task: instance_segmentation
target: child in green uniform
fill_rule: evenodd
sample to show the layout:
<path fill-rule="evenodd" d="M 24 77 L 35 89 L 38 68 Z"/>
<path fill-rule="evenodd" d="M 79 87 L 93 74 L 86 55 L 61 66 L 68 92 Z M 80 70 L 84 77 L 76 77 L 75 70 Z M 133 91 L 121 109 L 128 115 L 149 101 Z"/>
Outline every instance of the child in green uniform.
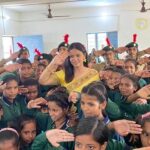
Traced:
<path fill-rule="evenodd" d="M 55 90 L 54 93 L 53 93 L 47 97 L 47 103 L 49 111 L 49 115 L 43 114 L 39 112 L 35 112 L 34 115 L 41 130 L 42 129 L 44 131 L 54 129 L 62 129 L 71 132 L 73 131 L 71 127 L 70 129 L 70 124 L 68 115 L 70 107 L 71 106 L 69 101 L 68 100 L 68 96 L 69 96 L 65 88 L 60 87 L 60 88 Z M 46 139 L 46 132 L 42 132 L 39 136 L 38 135 L 32 145 L 33 149 L 38 150 L 44 149 L 47 150 L 49 147 L 50 146 L 48 142 L 46 142 L 43 146 L 41 139 Z M 33 100 L 28 103 L 28 108 L 36 108 L 38 105 L 40 108 L 41 104 L 46 104 L 46 100 Z M 73 146 L 73 143 L 61 143 L 61 145 L 67 149 L 72 150 Z M 32 109 L 31 111 L 33 111 Z"/>
<path fill-rule="evenodd" d="M 114 67 L 116 66 L 109 68 L 108 68 L 110 72 L 111 70 L 111 75 L 107 78 L 104 80 L 103 81 L 107 90 L 108 97 L 112 100 L 114 99 L 114 97 L 115 93 L 119 91 L 119 85 L 121 77 L 127 72 L 123 69 L 119 67 Z"/>
<path fill-rule="evenodd" d="M 20 136 L 20 149 L 18 150 L 29 150 L 31 149 L 31 145 L 36 136 L 37 132 L 36 120 L 32 117 L 27 115 L 21 115 L 21 116 L 16 118 L 13 122 L 9 123 L 9 127 L 15 128 L 18 132 Z"/>
<path fill-rule="evenodd" d="M 124 144 L 114 140 L 109 140 L 109 132 L 110 132 L 106 125 L 102 122 L 96 118 L 92 117 L 88 117 L 90 118 L 86 118 L 80 121 L 77 127 L 75 134 L 75 150 L 91 150 L 89 149 L 96 150 L 127 150 L 131 149 L 131 148 Z M 85 127 L 86 125 L 86 129 Z"/>
<path fill-rule="evenodd" d="M 40 76 L 45 69 L 46 67 L 46 65 L 39 63 L 37 66 L 36 70 L 35 71 L 35 76 L 37 80 L 38 78 L 39 80 Z"/>
<path fill-rule="evenodd" d="M 40 85 L 39 83 L 39 88 L 40 92 L 39 90 L 40 93 L 39 93 L 41 97 L 45 97 L 48 91 L 52 89 L 58 87 L 54 85 Z M 40 63 L 40 65 L 39 63 L 35 71 L 35 76 L 38 81 L 40 77 L 40 76 L 45 69 L 46 67 L 46 65 Z"/>
<path fill-rule="evenodd" d="M 39 85 L 37 80 L 32 78 L 28 79 L 23 83 L 24 88 L 27 88 L 27 91 L 29 92 L 25 93 L 25 94 L 27 98 L 27 102 L 30 102 L 28 101 L 33 100 L 39 97 Z"/>
<path fill-rule="evenodd" d="M 143 131 L 142 132 L 140 135 L 135 135 L 131 134 L 129 135 L 125 138 L 127 143 L 132 146 L 136 148 L 147 147 L 149 147 L 150 145 L 150 127 L 149 129 L 150 125 L 150 112 L 147 113 L 142 115 L 139 115 L 137 118 L 137 123 L 141 125 Z"/>
<path fill-rule="evenodd" d="M 138 82 L 137 78 L 132 75 L 128 74 L 122 77 L 119 86 L 119 91 L 121 92 L 117 92 L 115 96 L 114 100 L 111 101 L 115 102 L 118 105 L 122 113 L 122 119 L 124 118 L 134 120 L 139 114 L 143 114 L 149 111 L 150 111 L 150 105 L 148 104 L 144 104 L 146 100 L 146 99 L 137 99 L 139 98 L 143 98 L 144 95 L 138 94 L 141 89 L 138 92 L 139 85 L 138 87 Z M 137 98 L 136 98 L 134 103 L 130 102 L 129 99 L 135 93 L 137 96 Z M 140 104 L 139 104 L 139 100 L 140 100 Z M 142 102 L 143 105 L 141 105 Z M 133 110 L 135 111 L 132 111 Z"/>
<path fill-rule="evenodd" d="M 130 132 L 134 132 L 135 131 L 138 133 L 141 133 L 138 126 L 135 127 L 135 122 L 130 121 L 126 120 L 119 120 L 111 122 L 110 122 L 109 118 L 109 114 L 111 114 L 107 112 L 113 111 L 114 112 L 116 108 L 120 110 L 117 110 L 121 112 L 121 111 L 119 108 L 115 107 L 112 106 L 108 107 L 108 103 L 109 104 L 107 100 L 107 95 L 106 90 L 103 84 L 99 82 L 93 82 L 83 88 L 81 94 L 81 109 L 83 113 L 84 117 L 96 117 L 103 121 L 106 125 L 107 124 L 110 129 L 114 129 L 117 133 L 123 136 L 124 136 L 124 133 L 128 134 L 128 132 L 122 130 L 132 127 L 131 126 L 133 127 Z M 108 110 L 108 108 L 112 109 L 110 110 Z M 120 125 L 122 126 L 120 129 Z M 134 131 L 133 130 L 134 127 L 134 130 Z"/>
<path fill-rule="evenodd" d="M 124 68 L 129 74 L 133 74 L 134 75 L 135 74 L 137 70 L 137 66 L 138 64 L 136 60 L 134 59 L 128 58 L 130 59 L 125 60 L 125 64 Z M 147 84 L 145 80 L 141 78 L 140 78 L 138 82 L 139 82 L 140 87 L 142 87 L 146 85 Z"/>
<path fill-rule="evenodd" d="M 16 130 L 15 130 L 11 128 L 5 128 L 1 130 L 0 131 L 0 149 L 3 150 L 19 150 L 19 135 Z"/>
<path fill-rule="evenodd" d="M 25 59 L 29 59 L 30 55 L 28 48 L 24 46 L 20 43 L 17 43 L 18 47 L 20 48 L 18 56 L 18 58 Z"/>
<path fill-rule="evenodd" d="M 129 150 L 132 148 L 122 143 L 114 140 L 110 140 L 109 137 L 110 132 L 106 125 L 101 121 L 98 119 L 94 117 L 89 117 L 81 120 L 80 121 L 76 129 L 75 134 L 75 145 L 74 150 Z M 47 134 L 47 140 L 49 141 L 50 145 L 49 150 L 64 150 L 63 147 L 59 146 L 58 142 L 65 141 L 62 139 L 66 139 L 65 137 L 67 137 L 69 142 L 70 139 L 71 141 L 71 135 L 67 135 L 67 133 L 62 133 L 59 130 L 59 136 L 57 140 L 57 135 Z M 64 137 L 65 138 L 60 138 L 62 134 L 64 134 Z M 47 141 L 42 139 L 43 145 L 45 141 L 46 142 Z M 52 140 L 51 136 L 53 136 L 53 139 L 55 140 Z M 58 132 L 54 131 L 53 132 L 57 132 L 56 133 Z M 58 140 L 61 139 L 60 141 Z M 58 143 L 53 143 L 56 142 Z M 71 149 L 66 149 L 69 150 Z M 35 150 L 34 148 L 33 150 Z M 51 132 L 52 133 L 52 130 Z"/>
<path fill-rule="evenodd" d="M 19 85 L 22 85 L 24 81 L 30 78 L 34 77 L 34 75 L 31 62 L 29 61 L 31 60 L 25 59 L 19 59 L 17 62 L 22 65 L 18 72 L 19 78 L 20 79 L 19 83 L 20 81 Z"/>
<path fill-rule="evenodd" d="M 7 125 L 7 122 L 12 120 L 16 117 L 21 115 L 21 114 L 25 112 L 26 108 L 26 97 L 25 97 L 22 95 L 18 95 L 18 82 L 17 77 L 13 74 L 12 73 L 10 74 L 11 73 L 4 75 L 1 79 L 6 86 L 4 90 L 3 89 L 3 94 L 0 100 L 0 103 L 2 107 L 3 111 L 3 113 L 0 120 L 0 124 L 4 124 Z"/>
<path fill-rule="evenodd" d="M 52 61 L 53 57 L 51 54 L 42 53 L 38 58 L 38 61 L 46 66 L 48 66 L 48 64 Z"/>

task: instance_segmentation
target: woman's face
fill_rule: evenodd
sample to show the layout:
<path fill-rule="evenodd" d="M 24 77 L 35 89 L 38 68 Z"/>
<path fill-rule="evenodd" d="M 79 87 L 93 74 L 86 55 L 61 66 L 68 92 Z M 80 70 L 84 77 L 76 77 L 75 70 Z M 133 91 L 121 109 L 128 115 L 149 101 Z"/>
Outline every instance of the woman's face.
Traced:
<path fill-rule="evenodd" d="M 119 85 L 119 89 L 121 93 L 123 96 L 127 96 L 127 97 L 134 93 L 137 89 L 135 88 L 133 82 L 129 79 L 125 77 L 126 78 L 122 78 Z"/>
<path fill-rule="evenodd" d="M 86 94 L 81 94 L 81 110 L 82 110 L 85 117 L 96 117 L 103 118 L 102 112 L 105 108 L 106 106 L 106 102 L 104 102 L 100 104 L 96 97 L 95 96 L 91 96 Z"/>
<path fill-rule="evenodd" d="M 26 123 L 21 131 L 21 135 L 20 135 L 23 141 L 29 144 L 32 143 L 36 136 L 36 123 L 33 121 Z"/>
<path fill-rule="evenodd" d="M 124 68 L 125 70 L 126 71 L 130 74 L 134 74 L 136 70 L 136 68 L 134 64 L 132 62 L 128 61 L 129 62 L 126 62 L 124 67 L 126 68 Z"/>
<path fill-rule="evenodd" d="M 95 141 L 91 135 L 78 135 L 80 136 L 76 136 L 75 143 L 75 150 L 105 150 L 106 148 L 107 143 L 106 143 L 102 145 L 101 145 L 97 142 Z"/>
<path fill-rule="evenodd" d="M 73 49 L 69 51 L 69 55 L 70 61 L 74 68 L 75 66 L 75 68 L 78 67 L 83 66 L 83 61 L 84 63 L 85 58 L 84 54 L 79 50 L 75 49 Z"/>
<path fill-rule="evenodd" d="M 147 147 L 150 146 L 150 122 L 146 122 L 143 127 L 142 129 L 143 129 L 141 136 L 140 134 L 141 142 L 143 147 Z"/>
<path fill-rule="evenodd" d="M 57 103 L 53 101 L 49 101 L 48 104 L 49 114 L 51 118 L 54 122 L 64 119 L 66 116 L 66 110 L 63 109 L 56 104 Z"/>
<path fill-rule="evenodd" d="M 9 81 L 6 85 L 6 87 L 3 91 L 3 95 L 5 96 L 10 100 L 11 100 L 15 99 L 18 93 L 18 83 L 14 80 Z"/>

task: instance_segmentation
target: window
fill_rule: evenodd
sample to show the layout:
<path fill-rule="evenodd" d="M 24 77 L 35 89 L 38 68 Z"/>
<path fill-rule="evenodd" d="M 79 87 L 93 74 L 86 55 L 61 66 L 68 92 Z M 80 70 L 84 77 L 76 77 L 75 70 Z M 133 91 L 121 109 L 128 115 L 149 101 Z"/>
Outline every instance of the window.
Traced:
<path fill-rule="evenodd" d="M 8 58 L 9 57 L 12 52 L 13 54 L 13 37 L 9 36 L 3 36 L 2 38 L 3 52 L 3 58 Z"/>
<path fill-rule="evenodd" d="M 42 54 L 43 50 L 43 39 L 42 35 L 33 35 L 29 36 L 19 36 L 15 37 L 11 36 L 4 36 L 2 37 L 3 53 L 3 58 L 8 58 L 10 55 L 12 53 L 19 50 L 20 49 L 17 44 L 17 42 L 22 43 L 22 45 L 28 48 L 29 50 L 30 56 L 30 60 L 33 61 L 34 59 L 34 54 L 35 56 L 34 50 L 35 48 L 39 49 Z"/>
<path fill-rule="evenodd" d="M 110 40 L 111 44 L 115 47 L 119 46 L 118 45 L 118 36 L 117 32 L 102 32 L 100 33 L 89 33 L 87 34 L 88 48 L 88 53 L 91 53 L 93 48 L 97 49 L 95 50 L 99 50 L 101 49 L 108 44 L 106 42 L 106 38 L 107 36 Z"/>

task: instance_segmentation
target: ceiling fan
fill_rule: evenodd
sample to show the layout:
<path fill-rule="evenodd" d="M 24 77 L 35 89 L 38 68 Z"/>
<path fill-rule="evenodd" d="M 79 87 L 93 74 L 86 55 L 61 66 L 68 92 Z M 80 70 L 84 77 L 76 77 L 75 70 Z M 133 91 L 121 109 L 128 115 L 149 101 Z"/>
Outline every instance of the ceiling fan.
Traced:
<path fill-rule="evenodd" d="M 52 11 L 49 3 L 48 7 L 48 11 L 47 18 L 55 18 L 59 17 L 57 18 L 64 17 L 62 18 L 67 17 L 71 17 L 68 15 L 55 16 L 52 14 Z"/>
<path fill-rule="evenodd" d="M 150 10 L 150 8 L 147 8 L 145 7 L 146 3 L 144 0 L 140 0 L 140 2 L 142 6 L 140 12 L 143 12 L 141 13 L 146 12 L 149 10 Z"/>

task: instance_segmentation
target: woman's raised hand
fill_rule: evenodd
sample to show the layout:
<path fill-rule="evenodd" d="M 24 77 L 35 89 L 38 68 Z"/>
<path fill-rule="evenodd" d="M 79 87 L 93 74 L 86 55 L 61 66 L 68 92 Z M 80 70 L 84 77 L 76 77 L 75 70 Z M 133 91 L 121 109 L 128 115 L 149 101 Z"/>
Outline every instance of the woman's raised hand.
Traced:
<path fill-rule="evenodd" d="M 58 143 L 63 142 L 67 142 L 74 141 L 74 135 L 73 134 L 68 132 L 64 130 L 57 129 L 54 129 L 46 131 L 46 136 L 47 140 L 51 143 L 51 145 L 55 147 L 59 147 L 61 145 Z"/>
<path fill-rule="evenodd" d="M 53 57 L 52 63 L 58 66 L 63 65 L 65 61 L 65 60 L 68 56 L 68 52 L 66 51 L 58 53 L 54 58 Z"/>

